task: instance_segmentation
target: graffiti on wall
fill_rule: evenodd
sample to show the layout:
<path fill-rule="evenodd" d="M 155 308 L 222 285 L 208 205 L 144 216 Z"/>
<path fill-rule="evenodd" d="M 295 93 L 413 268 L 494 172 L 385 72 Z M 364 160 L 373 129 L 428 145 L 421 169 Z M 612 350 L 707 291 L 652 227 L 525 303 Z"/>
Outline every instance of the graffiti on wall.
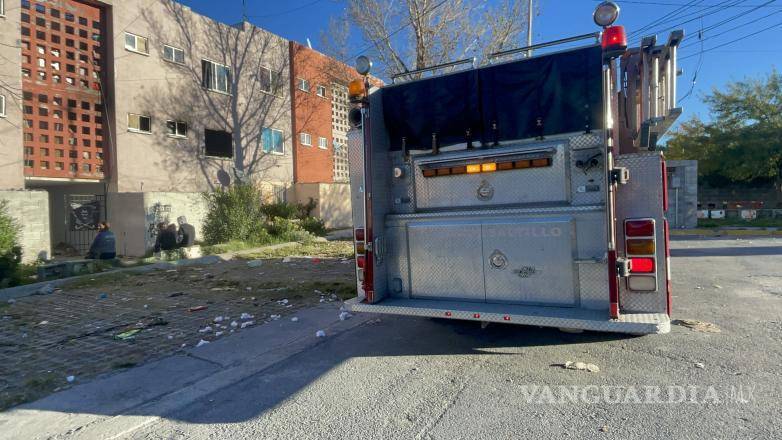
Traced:
<path fill-rule="evenodd" d="M 155 243 L 160 232 L 158 226 L 161 223 L 169 224 L 172 210 L 172 206 L 167 204 L 162 204 L 158 202 L 149 208 L 147 215 L 147 237 L 148 243 Z"/>

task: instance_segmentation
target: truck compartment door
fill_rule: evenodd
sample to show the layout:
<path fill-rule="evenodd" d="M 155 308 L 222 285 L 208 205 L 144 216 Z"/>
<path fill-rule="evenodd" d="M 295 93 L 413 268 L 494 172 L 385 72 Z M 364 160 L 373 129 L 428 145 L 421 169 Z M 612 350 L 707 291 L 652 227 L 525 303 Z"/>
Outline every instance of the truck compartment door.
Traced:
<path fill-rule="evenodd" d="M 408 225 L 408 238 L 410 257 L 411 296 L 421 298 L 454 299 L 485 302 L 481 238 L 481 223 L 475 223 L 452 221 L 412 223 Z"/>
<path fill-rule="evenodd" d="M 569 217 L 559 217 L 524 220 L 485 222 L 482 228 L 486 297 L 487 302 L 497 302 L 568 306 L 576 306 L 577 299 L 574 282 L 573 244 L 575 240 L 573 220 Z"/>

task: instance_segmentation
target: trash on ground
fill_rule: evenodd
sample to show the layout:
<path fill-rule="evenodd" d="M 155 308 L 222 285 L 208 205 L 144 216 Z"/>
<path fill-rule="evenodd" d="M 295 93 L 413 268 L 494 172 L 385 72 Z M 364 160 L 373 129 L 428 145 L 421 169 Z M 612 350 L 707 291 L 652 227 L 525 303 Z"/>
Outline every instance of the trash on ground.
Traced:
<path fill-rule="evenodd" d="M 276 314 L 272 314 L 271 316 L 270 314 L 270 319 L 273 320 L 277 320 L 281 318 L 281 315 Z"/>
<path fill-rule="evenodd" d="M 66 381 L 69 383 L 71 383 L 75 381 L 75 376 L 71 375 L 70 375 L 66 377 Z"/>
<path fill-rule="evenodd" d="M 314 258 L 310 261 L 312 261 L 312 263 L 316 264 L 321 263 L 321 259 L 319 258 Z"/>
<path fill-rule="evenodd" d="M 289 263 L 293 260 L 289 257 L 285 257 L 282 259 L 282 263 Z"/>
<path fill-rule="evenodd" d="M 44 320 L 38 323 L 39 327 L 41 325 L 46 325 L 50 322 L 48 320 Z"/>
<path fill-rule="evenodd" d="M 34 294 L 39 295 L 48 295 L 54 293 L 57 289 L 51 284 L 46 284 L 35 291 Z"/>
<path fill-rule="evenodd" d="M 578 362 L 568 361 L 563 364 L 556 364 L 554 365 L 559 366 L 565 369 L 578 370 L 591 372 L 595 373 L 601 371 L 597 365 L 590 363 Z"/>
<path fill-rule="evenodd" d="M 195 312 L 199 311 L 206 310 L 208 307 L 204 305 L 200 305 L 198 306 L 191 307 L 187 310 L 190 312 Z"/>
<path fill-rule="evenodd" d="M 344 321 L 351 318 L 353 315 L 346 311 L 342 311 L 339 315 L 339 319 L 342 321 Z"/>
<path fill-rule="evenodd" d="M 224 320 L 229 319 L 222 316 L 218 316 L 214 318 L 213 322 L 218 323 L 222 322 Z"/>
<path fill-rule="evenodd" d="M 251 326 L 255 324 L 255 322 L 251 320 L 252 321 L 247 321 L 242 323 L 240 327 L 241 328 L 243 329 L 247 327 Z"/>
<path fill-rule="evenodd" d="M 716 325 L 712 323 L 708 322 L 690 319 L 682 319 L 680 320 L 675 320 L 672 322 L 673 324 L 689 328 L 694 331 L 710 333 L 720 333 L 721 329 Z"/>
<path fill-rule="evenodd" d="M 220 331 L 215 333 L 215 337 L 219 337 L 223 335 L 225 333 L 221 331 Z"/>
<path fill-rule="evenodd" d="M 234 328 L 238 327 L 239 325 L 237 321 L 232 321 L 230 324 L 231 327 Z"/>
<path fill-rule="evenodd" d="M 199 330 L 199 333 L 208 333 L 213 331 L 213 330 L 211 326 L 207 326 Z"/>
<path fill-rule="evenodd" d="M 705 369 L 705 364 L 698 362 L 694 364 L 695 367 L 701 369 Z"/>
<path fill-rule="evenodd" d="M 108 298 L 108 294 L 106 293 L 102 293 L 99 295 L 99 299 L 104 299 Z"/>
<path fill-rule="evenodd" d="M 317 337 L 321 338 L 326 337 L 326 334 L 324 330 L 318 330 L 315 335 Z"/>
<path fill-rule="evenodd" d="M 169 298 L 177 297 L 185 295 L 184 294 L 184 292 L 178 291 L 179 292 L 174 292 L 168 295 Z"/>
<path fill-rule="evenodd" d="M 255 268 L 259 267 L 263 265 L 263 260 L 257 259 L 259 260 L 253 260 L 249 261 L 246 263 L 248 267 Z"/>
<path fill-rule="evenodd" d="M 287 299 L 280 299 L 282 300 L 278 300 L 277 302 L 282 305 L 288 304 L 289 300 Z"/>
<path fill-rule="evenodd" d="M 14 299 L 10 299 L 6 302 L 9 304 L 12 304 L 16 303 L 16 300 Z"/>
<path fill-rule="evenodd" d="M 298 322 L 299 318 L 297 317 L 292 317 L 291 320 L 293 322 Z"/>
<path fill-rule="evenodd" d="M 241 320 L 253 319 L 254 317 L 254 316 L 248 313 L 242 313 L 240 317 Z"/>
<path fill-rule="evenodd" d="M 127 330 L 127 331 L 120 333 L 115 336 L 115 339 L 120 340 L 130 340 L 134 339 L 137 334 L 141 331 L 141 330 L 137 328 L 135 329 Z"/>
<path fill-rule="evenodd" d="M 210 289 L 212 291 L 231 291 L 236 290 L 232 287 L 215 287 Z"/>
<path fill-rule="evenodd" d="M 201 339 L 196 345 L 196 347 L 201 347 L 201 346 L 209 344 L 209 341 L 208 341 Z M 183 344 L 183 348 L 185 345 L 186 344 Z"/>

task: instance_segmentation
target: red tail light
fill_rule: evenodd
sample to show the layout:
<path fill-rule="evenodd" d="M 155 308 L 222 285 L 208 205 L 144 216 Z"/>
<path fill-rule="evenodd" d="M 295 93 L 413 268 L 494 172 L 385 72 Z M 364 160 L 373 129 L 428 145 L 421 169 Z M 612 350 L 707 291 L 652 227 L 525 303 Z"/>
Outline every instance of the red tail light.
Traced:
<path fill-rule="evenodd" d="M 475 313 L 474 315 L 473 313 L 473 318 L 478 319 L 480 318 L 480 314 L 479 313 Z"/>
<path fill-rule="evenodd" d="M 365 237 L 365 233 L 363 228 L 356 228 L 354 231 L 356 241 L 364 241 Z"/>
<path fill-rule="evenodd" d="M 604 51 L 609 52 L 626 50 L 627 46 L 627 39 L 624 27 L 622 26 L 611 26 L 605 28 L 602 35 L 601 45 Z"/>
<path fill-rule="evenodd" d="M 629 237 L 653 237 L 655 234 L 655 228 L 654 221 L 650 219 L 651 220 L 625 220 L 625 235 Z"/>
<path fill-rule="evenodd" d="M 362 269 L 365 268 L 366 258 L 365 256 L 361 255 L 356 257 L 356 263 L 358 267 Z"/>
<path fill-rule="evenodd" d="M 655 270 L 655 262 L 654 258 L 630 258 L 630 269 L 632 273 L 653 273 Z"/>

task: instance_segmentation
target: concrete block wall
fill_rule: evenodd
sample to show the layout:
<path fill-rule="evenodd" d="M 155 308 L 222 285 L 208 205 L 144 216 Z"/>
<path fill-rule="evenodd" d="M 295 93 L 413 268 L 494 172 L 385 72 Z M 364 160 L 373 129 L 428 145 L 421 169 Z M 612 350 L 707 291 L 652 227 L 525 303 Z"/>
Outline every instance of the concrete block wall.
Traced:
<path fill-rule="evenodd" d="M 317 205 L 312 215 L 323 219 L 327 228 L 346 228 L 352 226 L 352 216 L 349 184 L 345 183 L 332 183 L 328 184 L 320 183 L 297 183 L 295 187 L 296 199 L 297 203 L 304 204 L 308 203 L 310 198 L 316 201 Z"/>
<path fill-rule="evenodd" d="M 206 214 L 206 203 L 201 193 L 141 192 L 134 193 L 109 193 L 108 209 L 109 213 L 108 217 L 117 238 L 117 251 L 120 255 L 133 256 L 143 256 L 148 254 L 154 247 L 157 232 L 156 225 L 161 222 L 177 224 L 177 217 L 184 216 L 189 224 L 193 225 L 196 231 L 196 240 L 201 240 L 203 221 Z"/>
<path fill-rule="evenodd" d="M 684 228 L 693 228 L 697 227 L 698 183 L 698 178 L 697 161 L 693 160 L 671 160 L 666 162 L 668 170 L 668 180 L 669 208 L 667 216 L 671 227 L 679 229 Z"/>
<path fill-rule="evenodd" d="M 32 262 L 39 258 L 50 259 L 51 251 L 49 205 L 49 194 L 45 191 L 39 191 L 20 190 L 16 191 L 0 191 L 0 200 L 6 200 L 8 213 L 15 218 L 21 227 L 20 234 L 24 262 Z"/>

